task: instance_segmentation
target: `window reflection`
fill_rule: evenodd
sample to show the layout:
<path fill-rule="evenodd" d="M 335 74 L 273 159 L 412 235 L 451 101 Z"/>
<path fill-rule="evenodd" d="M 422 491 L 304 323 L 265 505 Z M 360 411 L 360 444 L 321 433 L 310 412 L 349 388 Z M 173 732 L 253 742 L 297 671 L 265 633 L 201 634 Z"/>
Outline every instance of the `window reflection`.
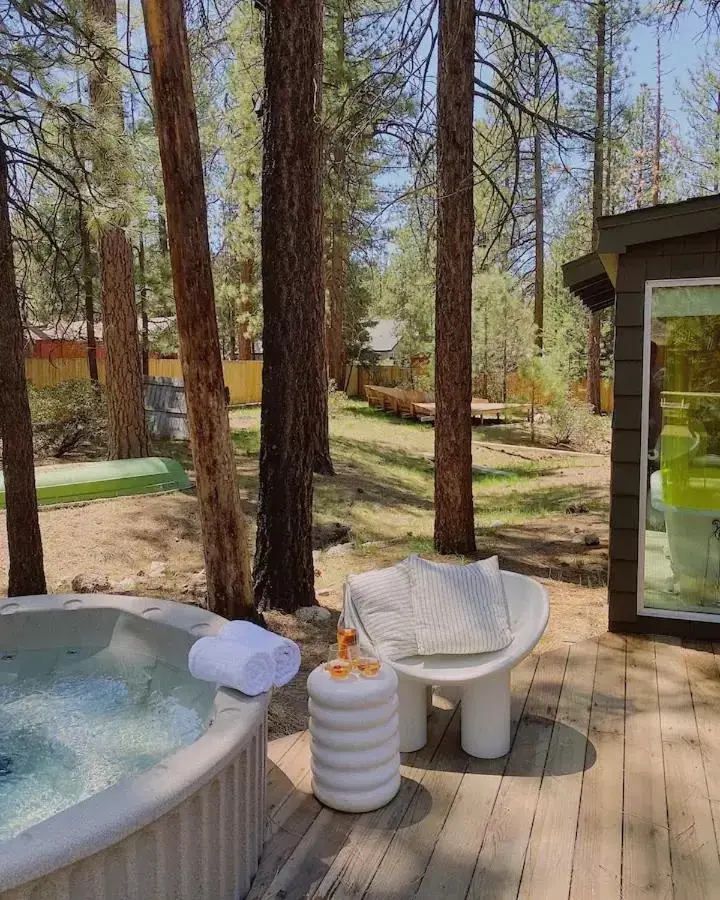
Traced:
<path fill-rule="evenodd" d="M 697 285 L 653 288 L 651 300 L 651 326 L 646 408 L 648 444 L 646 523 L 644 539 L 644 601 L 645 607 L 720 614 L 720 286 Z"/>

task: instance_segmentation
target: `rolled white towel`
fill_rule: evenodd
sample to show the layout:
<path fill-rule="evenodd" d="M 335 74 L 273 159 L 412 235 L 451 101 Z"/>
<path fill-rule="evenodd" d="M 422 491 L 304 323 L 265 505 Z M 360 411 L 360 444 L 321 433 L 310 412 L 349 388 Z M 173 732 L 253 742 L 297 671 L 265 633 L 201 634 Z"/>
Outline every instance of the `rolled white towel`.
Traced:
<path fill-rule="evenodd" d="M 222 640 L 214 635 L 201 638 L 194 643 L 189 652 L 188 663 L 190 672 L 195 678 L 236 689 L 252 697 L 267 691 L 272 687 L 275 670 L 275 665 L 269 653 L 232 641 Z"/>
<path fill-rule="evenodd" d="M 242 620 L 235 620 L 226 623 L 218 634 L 219 639 L 237 641 L 251 648 L 264 651 L 271 655 L 275 664 L 274 685 L 283 686 L 293 679 L 299 670 L 301 662 L 300 648 L 292 641 L 258 626 L 250 622 Z"/>

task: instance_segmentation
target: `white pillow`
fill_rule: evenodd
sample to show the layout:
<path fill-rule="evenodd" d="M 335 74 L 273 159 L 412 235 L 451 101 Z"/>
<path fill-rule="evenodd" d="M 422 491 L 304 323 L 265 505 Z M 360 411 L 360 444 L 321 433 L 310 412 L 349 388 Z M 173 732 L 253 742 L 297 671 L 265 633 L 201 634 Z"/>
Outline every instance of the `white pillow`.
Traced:
<path fill-rule="evenodd" d="M 497 556 L 467 565 L 456 565 L 431 562 L 412 555 L 408 560 L 412 584 L 412 595 L 418 651 L 421 655 L 446 654 L 468 654 L 495 651 L 508 646 L 513 639 L 507 601 L 505 597 Z"/>
<path fill-rule="evenodd" d="M 349 576 L 348 581 L 352 602 L 365 630 L 381 657 L 393 660 L 418 654 L 418 645 L 416 639 L 408 561 L 403 561 L 394 566 Z"/>

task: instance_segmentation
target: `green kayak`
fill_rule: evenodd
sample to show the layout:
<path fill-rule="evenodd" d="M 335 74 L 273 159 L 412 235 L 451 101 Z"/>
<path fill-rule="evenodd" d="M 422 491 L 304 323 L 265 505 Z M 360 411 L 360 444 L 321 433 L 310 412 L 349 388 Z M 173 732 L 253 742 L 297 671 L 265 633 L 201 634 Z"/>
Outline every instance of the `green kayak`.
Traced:
<path fill-rule="evenodd" d="M 181 464 L 174 459 L 153 457 L 149 458 L 90 462 L 36 467 L 35 474 L 38 503 L 44 505 L 58 504 L 149 493 L 157 493 L 188 489 L 191 485 L 186 473 Z M 4 478 L 0 472 L 0 509 L 5 507 Z"/>

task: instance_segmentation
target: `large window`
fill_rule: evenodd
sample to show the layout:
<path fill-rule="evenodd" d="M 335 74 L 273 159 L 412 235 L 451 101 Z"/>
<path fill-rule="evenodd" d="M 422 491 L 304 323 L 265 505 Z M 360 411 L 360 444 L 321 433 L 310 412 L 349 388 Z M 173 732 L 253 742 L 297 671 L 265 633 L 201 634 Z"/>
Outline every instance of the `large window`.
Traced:
<path fill-rule="evenodd" d="M 640 538 L 640 605 L 645 613 L 655 610 L 677 616 L 720 616 L 720 284 L 702 280 L 647 283 L 646 296 L 643 412 L 643 440 L 641 516 L 645 519 Z"/>

